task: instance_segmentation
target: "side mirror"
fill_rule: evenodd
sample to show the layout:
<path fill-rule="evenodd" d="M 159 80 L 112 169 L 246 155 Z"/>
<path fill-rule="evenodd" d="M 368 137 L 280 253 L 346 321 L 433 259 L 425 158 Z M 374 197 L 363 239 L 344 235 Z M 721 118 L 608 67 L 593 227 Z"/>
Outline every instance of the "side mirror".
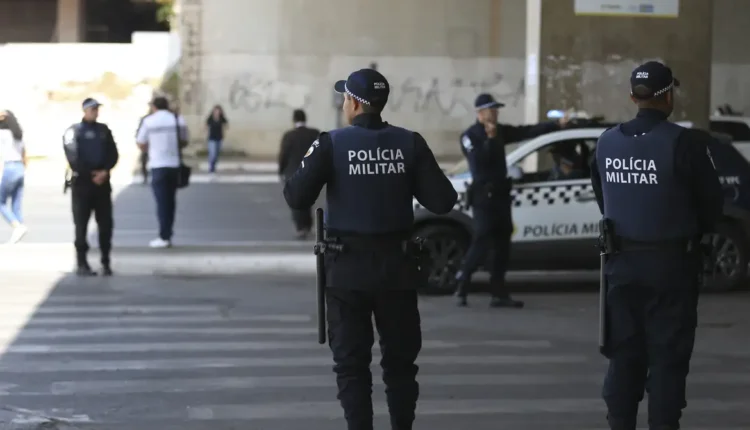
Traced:
<path fill-rule="evenodd" d="M 508 176 L 517 181 L 521 180 L 523 177 L 523 171 L 520 166 L 514 165 L 509 167 L 508 168 Z"/>

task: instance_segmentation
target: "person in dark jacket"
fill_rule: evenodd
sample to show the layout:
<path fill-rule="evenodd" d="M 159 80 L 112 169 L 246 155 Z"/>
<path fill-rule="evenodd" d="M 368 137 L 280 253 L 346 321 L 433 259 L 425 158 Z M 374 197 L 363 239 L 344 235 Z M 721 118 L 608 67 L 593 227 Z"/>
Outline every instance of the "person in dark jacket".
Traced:
<path fill-rule="evenodd" d="M 507 170 L 504 146 L 554 131 L 566 126 L 569 119 L 569 113 L 556 122 L 544 122 L 539 124 L 516 126 L 498 123 L 498 109 L 505 105 L 496 101 L 492 95 L 487 93 L 478 95 L 475 101 L 477 120 L 461 136 L 461 149 L 468 162 L 472 177 L 472 183 L 468 192 L 473 207 L 473 234 L 471 243 L 460 269 L 456 275 L 457 286 L 455 295 L 459 306 L 467 306 L 468 287 L 474 273 L 487 258 L 490 251 L 494 251 L 490 267 L 491 307 L 520 308 L 524 306 L 523 302 L 512 299 L 505 283 L 505 276 L 510 253 L 511 238 L 513 229 L 511 207 L 511 185 Z"/>
<path fill-rule="evenodd" d="M 603 268 L 606 275 L 606 309 L 608 316 L 606 343 L 602 352 L 610 360 L 603 390 L 611 430 L 636 430 L 639 402 L 648 391 L 648 420 L 650 430 L 679 430 L 682 411 L 686 406 L 686 379 L 689 372 L 698 321 L 698 299 L 703 273 L 701 236 L 714 232 L 723 215 L 724 197 L 720 181 L 711 157 L 710 147 L 717 142 L 704 130 L 684 128 L 667 120 L 674 110 L 675 88 L 681 84 L 666 65 L 651 60 L 632 71 L 630 99 L 639 107 L 635 118 L 605 131 L 599 138 L 591 165 L 592 185 L 600 212 L 610 225 L 611 243 L 616 249 L 606 249 L 608 257 Z"/>
<path fill-rule="evenodd" d="M 103 275 L 111 276 L 110 256 L 114 223 L 113 218 L 112 188 L 110 182 L 110 172 L 115 166 L 119 158 L 118 150 L 111 131 L 106 125 L 97 121 L 101 104 L 93 98 L 87 98 L 82 105 L 84 115 L 82 120 L 68 128 L 63 137 L 63 147 L 72 175 L 71 183 L 72 195 L 72 209 L 75 228 L 75 245 L 77 256 L 77 275 L 82 276 L 91 276 L 96 275 L 87 262 L 88 243 L 87 238 L 87 229 L 92 211 L 98 226 L 100 253 Z"/>
<path fill-rule="evenodd" d="M 213 175 L 216 171 L 216 167 L 218 162 L 228 126 L 228 121 L 224 113 L 223 108 L 219 105 L 215 105 L 206 120 L 208 152 L 209 172 Z"/>
<path fill-rule="evenodd" d="M 281 177 L 285 179 L 291 177 L 296 171 L 312 144 L 317 138 L 320 132 L 318 129 L 307 127 L 306 122 L 307 121 L 306 114 L 303 110 L 298 109 L 293 112 L 293 118 L 294 128 L 286 132 L 282 137 L 278 163 L 278 172 Z M 297 233 L 299 239 L 305 239 L 310 235 L 313 223 L 312 216 L 312 207 L 305 209 L 291 209 L 292 217 Z"/>

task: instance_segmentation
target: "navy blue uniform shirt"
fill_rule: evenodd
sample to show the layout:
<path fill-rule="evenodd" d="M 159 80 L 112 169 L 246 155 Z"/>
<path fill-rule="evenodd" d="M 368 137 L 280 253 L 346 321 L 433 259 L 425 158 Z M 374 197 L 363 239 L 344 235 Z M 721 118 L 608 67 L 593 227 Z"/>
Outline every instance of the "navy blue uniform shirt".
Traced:
<path fill-rule="evenodd" d="M 347 168 L 348 172 L 337 172 L 336 156 L 345 157 L 350 148 L 344 137 L 334 145 L 331 133 L 321 133 L 318 139 L 311 147 L 295 173 L 285 183 L 283 194 L 287 203 L 292 209 L 305 210 L 314 205 L 324 185 L 327 185 L 329 208 L 327 218 L 332 217 L 334 198 L 336 205 L 347 206 L 347 213 L 367 210 L 367 207 L 348 207 L 357 204 L 356 199 L 370 199 L 367 203 L 376 202 L 383 205 L 382 219 L 370 213 L 361 214 L 362 218 L 368 218 L 373 224 L 378 222 L 398 224 L 410 231 L 413 218 L 412 196 L 416 197 L 420 204 L 433 213 L 442 214 L 449 212 L 456 203 L 457 194 L 453 186 L 441 170 L 432 152 L 423 137 L 414 131 L 405 143 L 412 146 L 403 148 L 406 163 L 403 172 L 399 169 L 392 178 L 394 183 L 404 183 L 407 189 L 397 190 L 366 188 L 366 184 L 384 184 L 388 176 L 394 173 L 389 171 L 377 172 L 376 165 L 368 166 L 364 171 L 356 170 L 362 167 L 343 163 L 338 165 L 338 169 Z M 356 133 L 364 137 L 369 136 L 366 130 L 377 131 L 392 127 L 382 120 L 379 114 L 361 114 L 354 118 L 352 127 L 361 128 L 364 133 Z M 351 175 L 352 180 L 362 184 L 362 188 L 351 188 L 352 184 L 342 183 L 346 175 Z M 380 232 L 383 227 L 379 225 L 362 225 L 363 229 Z M 394 213 L 408 214 L 409 220 L 393 220 Z M 400 198 L 405 191 L 412 194 L 406 203 Z M 409 131 L 400 129 L 391 134 L 400 136 Z M 336 232 L 329 230 L 330 235 L 363 232 Z M 334 131 L 338 135 L 347 128 Z M 354 225 L 354 220 L 343 220 Z M 400 206 L 389 208 L 387 204 Z M 370 151 L 378 151 L 377 146 Z M 390 136 L 384 133 L 382 137 Z"/>
<path fill-rule="evenodd" d="M 514 126 L 502 124 L 497 124 L 497 134 L 495 138 L 489 138 L 486 133 L 484 125 L 478 121 L 463 132 L 461 138 L 462 152 L 467 159 L 473 183 L 480 187 L 489 184 L 503 184 L 507 179 L 507 169 L 504 145 L 515 143 L 554 131 L 559 130 L 560 126 L 557 122 L 545 122 L 534 125 Z"/>
<path fill-rule="evenodd" d="M 82 121 L 73 125 L 67 129 L 63 137 L 63 145 L 66 157 L 72 170 L 78 174 L 79 178 L 90 178 L 90 172 L 97 170 L 110 170 L 114 168 L 119 158 L 117 147 L 110 129 L 103 123 Z"/>
<path fill-rule="evenodd" d="M 692 196 L 701 234 L 712 232 L 722 215 L 723 211 L 724 195 L 707 145 L 714 139 L 704 131 L 686 128 L 679 136 L 675 148 L 674 170 L 676 175 L 687 184 Z M 636 118 L 621 125 L 622 132 L 627 135 L 634 135 L 646 133 L 654 129 L 660 123 L 667 120 L 668 116 L 661 111 L 650 109 L 639 109 Z M 592 185 L 601 212 L 604 213 L 604 201 L 603 197 L 600 172 L 596 160 L 596 156 L 592 156 L 591 165 Z"/>

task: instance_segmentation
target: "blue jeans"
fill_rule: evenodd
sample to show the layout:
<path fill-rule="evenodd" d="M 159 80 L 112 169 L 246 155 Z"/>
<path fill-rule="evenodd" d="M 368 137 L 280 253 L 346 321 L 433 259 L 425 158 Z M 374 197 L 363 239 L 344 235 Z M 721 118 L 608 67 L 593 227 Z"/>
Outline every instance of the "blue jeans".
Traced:
<path fill-rule="evenodd" d="M 25 166 L 21 161 L 14 162 L 5 162 L 0 185 L 0 213 L 6 219 L 8 223 L 22 223 L 22 202 L 24 187 Z M 10 199 L 10 204 L 7 203 Z"/>
<path fill-rule="evenodd" d="M 211 173 L 215 173 L 216 166 L 221 150 L 222 144 L 222 140 L 208 140 L 208 152 L 209 170 Z"/>
<path fill-rule="evenodd" d="M 157 211 L 157 215 L 159 223 L 159 237 L 164 240 L 172 240 L 176 209 L 176 197 L 178 186 L 179 168 L 155 168 L 151 170 L 151 182 L 152 188 L 156 202 Z"/>

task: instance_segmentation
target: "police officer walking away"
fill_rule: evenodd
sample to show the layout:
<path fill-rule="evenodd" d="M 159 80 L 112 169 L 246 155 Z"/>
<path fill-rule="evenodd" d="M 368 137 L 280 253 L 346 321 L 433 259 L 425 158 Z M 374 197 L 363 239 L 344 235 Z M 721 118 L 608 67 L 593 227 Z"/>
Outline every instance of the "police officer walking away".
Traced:
<path fill-rule="evenodd" d="M 686 404 L 686 381 L 697 327 L 697 304 L 702 275 L 701 235 L 712 231 L 722 214 L 723 193 L 708 149 L 713 137 L 703 131 L 684 128 L 667 120 L 673 109 L 675 87 L 679 86 L 670 69 L 659 62 L 648 62 L 633 70 L 631 77 L 631 100 L 640 108 L 635 119 L 607 130 L 599 139 L 591 167 L 593 188 L 605 223 L 609 226 L 615 249 L 607 249 L 609 257 L 606 263 L 608 329 L 605 354 L 610 360 L 603 390 L 610 428 L 614 430 L 635 430 L 639 402 L 648 390 L 649 429 L 678 430 L 682 411 Z"/>
<path fill-rule="evenodd" d="M 87 261 L 88 244 L 87 237 L 87 229 L 92 211 L 97 222 L 103 275 L 111 276 L 110 254 L 113 230 L 113 206 L 111 194 L 110 171 L 117 163 L 119 155 L 111 130 L 105 124 L 97 122 L 100 103 L 90 97 L 83 101 L 84 116 L 81 122 L 68 127 L 63 137 L 63 148 L 72 173 L 70 184 L 72 191 L 72 209 L 75 228 L 75 245 L 77 257 L 77 275 L 82 276 L 96 276 Z"/>
<path fill-rule="evenodd" d="M 513 229 L 511 213 L 511 181 L 508 176 L 504 145 L 515 143 L 557 130 L 568 123 L 568 115 L 555 122 L 546 122 L 535 125 L 514 126 L 497 123 L 498 111 L 504 104 L 496 101 L 491 94 L 479 94 L 474 102 L 478 120 L 461 135 L 461 149 L 468 162 L 472 177 L 472 183 L 467 191 L 469 200 L 473 209 L 473 231 L 472 241 L 461 267 L 456 276 L 457 285 L 456 294 L 459 306 L 466 306 L 469 285 L 473 274 L 486 259 L 490 251 L 494 250 L 490 269 L 491 307 L 506 307 L 521 308 L 525 303 L 512 299 L 505 283 L 505 277 L 510 251 L 510 242 Z"/>
<path fill-rule="evenodd" d="M 420 273 L 410 237 L 413 220 L 412 197 L 416 198 L 427 209 L 438 214 L 449 213 L 457 199 L 457 192 L 442 172 L 426 142 L 418 133 L 388 124 L 380 117 L 390 91 L 385 76 L 372 69 L 362 69 L 351 74 L 346 81 L 338 81 L 334 88 L 345 97 L 343 109 L 350 126 L 321 134 L 309 149 L 295 174 L 285 182 L 284 196 L 291 209 L 301 210 L 313 206 L 324 184 L 327 188 L 326 226 L 328 237 L 339 242 L 344 249 L 338 254 L 325 253 L 327 284 L 326 296 L 329 345 L 332 351 L 340 401 L 350 430 L 373 430 L 371 358 L 373 342 L 372 315 L 380 338 L 383 374 L 392 430 L 412 430 L 419 390 L 415 361 L 421 349 L 420 317 L 417 304 L 417 285 L 427 281 L 427 276 Z"/>

